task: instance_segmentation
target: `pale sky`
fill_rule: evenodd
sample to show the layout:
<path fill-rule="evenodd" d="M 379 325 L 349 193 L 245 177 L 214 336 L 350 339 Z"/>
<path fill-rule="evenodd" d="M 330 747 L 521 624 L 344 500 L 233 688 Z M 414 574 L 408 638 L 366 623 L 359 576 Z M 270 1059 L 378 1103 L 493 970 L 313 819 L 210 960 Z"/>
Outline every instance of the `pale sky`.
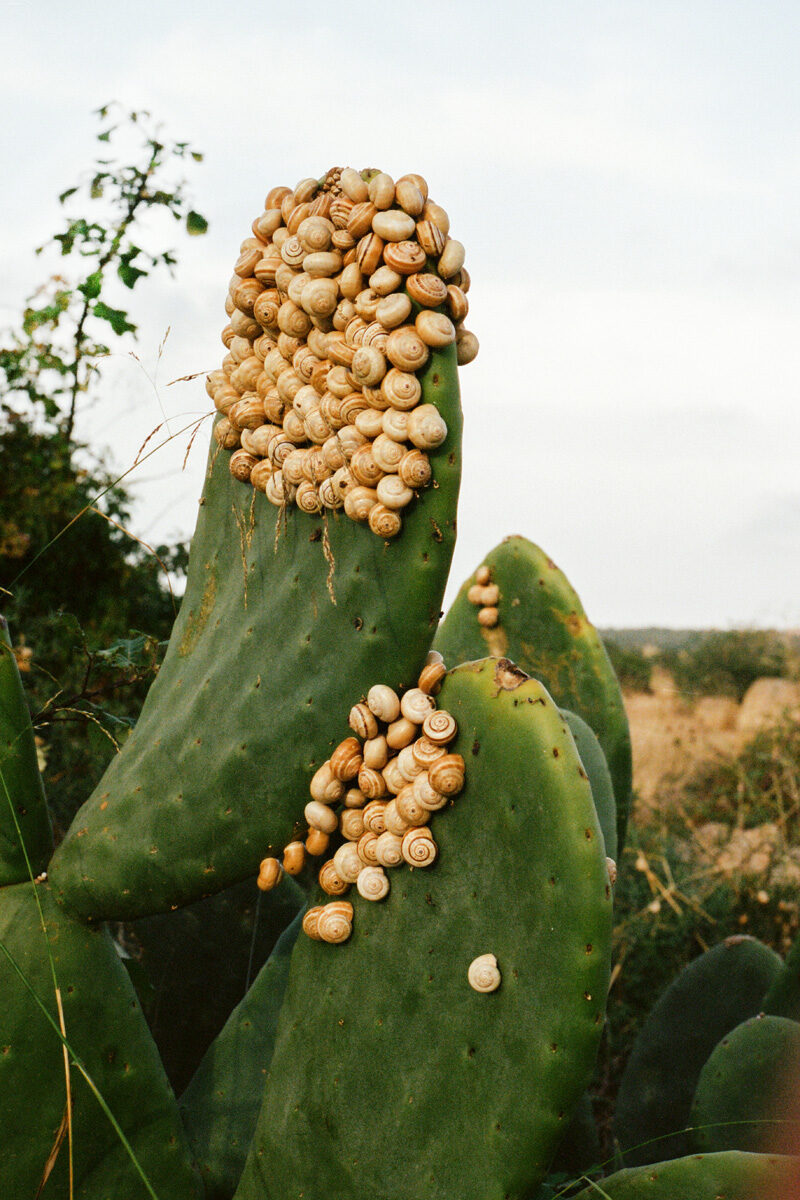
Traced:
<path fill-rule="evenodd" d="M 465 243 L 472 282 L 468 325 L 481 339 L 480 357 L 461 372 L 465 426 L 463 487 L 450 595 L 491 546 L 511 532 L 540 543 L 568 574 L 597 625 L 800 625 L 800 4 L 793 0 L 653 0 L 611 3 L 572 0 L 318 4 L 141 2 L 8 3 L 0 7 L 3 198 L 0 324 L 11 321 L 48 266 L 32 249 L 57 228 L 59 194 L 94 157 L 95 108 L 111 99 L 155 113 L 169 134 L 205 151 L 205 164 L 187 169 L 196 206 L 211 222 L 206 238 L 188 240 L 167 229 L 181 259 L 176 278 L 145 281 L 130 298 L 143 368 L 122 356 L 109 367 L 101 401 L 84 419 L 81 432 L 124 467 L 160 419 L 208 407 L 202 381 L 166 388 L 169 379 L 220 364 L 224 296 L 234 260 L 268 189 L 341 165 L 421 172 L 452 219 L 452 234 Z M 182 472 L 183 447 L 171 447 L 139 469 L 135 532 L 149 541 L 190 535 L 205 459 L 206 434 Z M 156 373 L 157 349 L 168 326 L 171 331 Z"/>

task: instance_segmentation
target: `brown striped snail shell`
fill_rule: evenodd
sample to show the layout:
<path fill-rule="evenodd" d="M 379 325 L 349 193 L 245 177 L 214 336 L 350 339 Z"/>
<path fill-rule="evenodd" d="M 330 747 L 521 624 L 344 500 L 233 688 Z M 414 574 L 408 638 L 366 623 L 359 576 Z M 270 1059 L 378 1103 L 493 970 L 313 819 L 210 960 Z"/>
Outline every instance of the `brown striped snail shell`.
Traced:
<path fill-rule="evenodd" d="M 413 782 L 414 796 L 424 810 L 431 812 L 440 810 L 450 803 L 450 798 L 439 792 L 431 786 L 427 770 L 416 777 Z"/>
<path fill-rule="evenodd" d="M 329 806 L 313 799 L 305 805 L 304 814 L 306 821 L 311 828 L 330 835 L 338 828 L 338 816 Z"/>
<path fill-rule="evenodd" d="M 463 757 L 457 754 L 446 754 L 432 764 L 428 770 L 428 775 L 431 786 L 437 791 L 448 796 L 457 794 L 463 787 L 465 778 L 465 769 Z"/>
<path fill-rule="evenodd" d="M 308 854 L 315 857 L 321 855 L 326 852 L 330 840 L 329 836 L 321 831 L 310 828 L 305 840 L 305 844 Z"/>
<path fill-rule="evenodd" d="M 328 359 L 335 365 L 339 365 L 349 369 L 354 355 L 354 348 L 348 345 L 341 331 L 335 331 L 327 336 L 326 347 Z"/>
<path fill-rule="evenodd" d="M 437 224 L 429 219 L 424 219 L 416 223 L 416 237 L 425 254 L 434 258 L 440 257 L 445 247 L 446 237 Z"/>
<path fill-rule="evenodd" d="M 407 276 L 406 287 L 411 298 L 425 307 L 430 308 L 438 307 L 446 301 L 448 293 L 447 285 L 439 276 L 429 273 L 417 273 Z"/>
<path fill-rule="evenodd" d="M 378 306 L 382 298 L 370 288 L 364 288 L 356 296 L 354 302 L 357 314 L 366 322 L 370 322 L 375 320 Z"/>
<path fill-rule="evenodd" d="M 444 662 L 440 658 L 426 662 L 418 681 L 418 687 L 423 691 L 435 696 L 440 689 L 442 680 L 447 672 Z M 421 453 L 416 450 L 409 453 Z"/>
<path fill-rule="evenodd" d="M 465 266 L 463 268 L 453 276 L 451 281 L 453 285 L 459 287 L 465 295 L 470 290 L 471 278 Z"/>
<path fill-rule="evenodd" d="M 448 744 L 457 735 L 457 723 L 454 717 L 447 711 L 438 709 L 428 714 L 423 722 L 423 733 L 435 746 L 442 746 Z"/>
<path fill-rule="evenodd" d="M 375 847 L 379 836 L 371 830 L 366 830 L 362 835 L 357 844 L 357 850 L 362 862 L 368 866 L 373 866 L 377 864 L 377 859 L 375 853 Z"/>
<path fill-rule="evenodd" d="M 270 477 L 267 484 L 266 493 L 267 499 L 273 504 L 279 507 L 291 502 L 294 499 L 295 488 L 284 481 L 281 470 L 277 468 Z"/>
<path fill-rule="evenodd" d="M 230 472 L 233 477 L 241 482 L 248 482 L 253 468 L 255 467 L 259 460 L 242 449 L 238 449 L 232 454 L 229 463 Z"/>
<path fill-rule="evenodd" d="M 410 744 L 419 734 L 419 725 L 405 717 L 401 716 L 390 724 L 386 732 L 387 743 L 392 749 L 399 750 Z"/>
<path fill-rule="evenodd" d="M 413 827 L 406 832 L 402 840 L 402 856 L 408 864 L 415 867 L 426 867 L 432 865 L 437 856 L 438 848 L 428 828 L 424 827 Z"/>
<path fill-rule="evenodd" d="M 323 911 L 323 906 L 315 906 L 308 910 L 304 915 L 302 921 L 302 929 L 307 935 L 314 940 L 322 941 L 318 928 L 319 918 Z"/>
<path fill-rule="evenodd" d="M 484 954 L 473 960 L 468 969 L 468 981 L 471 988 L 480 993 L 489 993 L 497 990 L 501 982 L 501 976 L 496 957 L 492 954 Z"/>
<path fill-rule="evenodd" d="M 285 218 L 286 228 L 290 237 L 296 237 L 300 226 L 307 217 L 311 215 L 310 206 L 306 201 L 302 203 L 296 203 L 288 212 Z M 275 241 L 280 231 L 278 230 L 272 240 Z"/>
<path fill-rule="evenodd" d="M 284 186 L 277 186 L 270 189 L 265 200 L 264 206 L 266 210 L 275 209 L 280 209 L 282 203 L 286 196 L 292 195 L 292 190 Z"/>
<path fill-rule="evenodd" d="M 300 268 L 307 253 L 300 240 L 296 235 L 287 237 L 280 248 L 280 256 L 283 264 L 293 268 Z M 276 282 L 279 278 L 276 270 Z"/>
<path fill-rule="evenodd" d="M 375 902 L 382 900 L 387 896 L 390 889 L 389 880 L 382 868 L 376 865 L 365 867 L 358 876 L 357 889 L 362 898 Z"/>
<path fill-rule="evenodd" d="M 430 819 L 430 813 L 419 802 L 415 795 L 413 785 L 408 784 L 398 795 L 395 800 L 397 811 L 408 827 L 420 827 Z"/>
<path fill-rule="evenodd" d="M 330 218 L 337 232 L 346 232 L 346 228 L 348 219 L 353 207 L 353 202 L 346 194 L 340 194 L 334 198 L 330 211 Z"/>
<path fill-rule="evenodd" d="M 282 469 L 284 478 L 290 485 L 297 486 L 306 478 L 305 467 L 306 449 L 298 449 L 291 452 L 284 461 Z"/>
<path fill-rule="evenodd" d="M 376 800 L 386 795 L 386 784 L 380 771 L 375 769 L 362 766 L 358 774 L 358 784 L 359 788 L 369 800 Z"/>
<path fill-rule="evenodd" d="M 240 435 L 238 429 L 234 428 L 227 417 L 223 417 L 214 427 L 213 434 L 216 441 L 223 449 L 232 450 L 238 447 L 240 443 Z"/>
<path fill-rule="evenodd" d="M 368 519 L 369 527 L 377 536 L 387 539 L 397 536 L 402 528 L 402 519 L 396 510 L 391 509 L 379 502 L 370 509 Z"/>
<path fill-rule="evenodd" d="M 363 761 L 360 741 L 355 737 L 348 737 L 341 742 L 332 753 L 329 761 L 332 774 L 341 781 L 347 781 L 356 777 Z"/>
<path fill-rule="evenodd" d="M 324 906 L 317 923 L 317 930 L 322 941 L 334 944 L 339 944 L 347 940 L 352 932 L 352 907 L 347 901 L 334 901 Z"/>
<path fill-rule="evenodd" d="M 263 859 L 260 865 L 257 881 L 258 888 L 263 891 L 267 891 L 271 890 L 280 882 L 283 873 L 281 865 L 278 859 L 273 857 Z"/>
<path fill-rule="evenodd" d="M 427 361 L 429 356 L 429 350 L 413 326 L 405 325 L 391 331 L 386 340 L 386 355 L 394 366 L 405 372 L 414 372 L 420 369 Z"/>
<path fill-rule="evenodd" d="M 344 500 L 342 495 L 338 490 L 331 477 L 321 481 L 318 488 L 320 501 L 326 509 L 338 509 L 343 507 Z"/>
<path fill-rule="evenodd" d="M 433 741 L 428 736 L 423 736 L 416 739 L 411 748 L 415 760 L 420 767 L 425 770 L 434 762 L 443 755 L 446 751 L 444 746 Z"/>
<path fill-rule="evenodd" d="M 348 723 L 351 729 L 363 740 L 377 736 L 379 729 L 376 718 L 366 703 L 360 702 L 351 708 L 348 718 Z"/>
<path fill-rule="evenodd" d="M 351 842 L 344 842 L 336 851 L 333 858 L 335 868 L 340 877 L 348 883 L 354 883 L 363 868 L 363 864 L 358 855 L 356 846 Z"/>
<path fill-rule="evenodd" d="M 379 503 L 390 509 L 396 510 L 401 509 L 410 503 L 414 496 L 413 492 L 397 474 L 386 474 L 377 482 L 376 489 Z"/>
<path fill-rule="evenodd" d="M 416 448 L 423 450 L 434 449 L 443 443 L 447 436 L 447 425 L 436 407 L 430 404 L 424 404 L 418 406 L 409 413 L 407 437 Z"/>
<path fill-rule="evenodd" d="M 237 287 L 232 290 L 232 298 L 237 307 L 238 315 L 252 318 L 254 305 L 260 295 L 265 289 L 263 283 L 252 277 L 241 281 Z M 234 319 L 236 312 L 231 316 L 231 324 L 237 334 L 244 336 L 250 336 L 238 328 Z M 247 324 L 252 325 L 252 321 Z"/>
<path fill-rule="evenodd" d="M 234 274 L 242 278 L 246 278 L 252 276 L 256 263 L 262 258 L 262 247 L 248 247 L 241 252 L 234 267 Z"/>
<path fill-rule="evenodd" d="M 475 334 L 460 326 L 456 337 L 457 359 L 458 365 L 467 365 L 474 360 L 479 351 L 479 343 Z"/>
<path fill-rule="evenodd" d="M 281 331 L 295 337 L 302 337 L 307 333 L 310 327 L 310 320 L 308 314 L 291 300 L 287 299 L 282 304 L 278 312 L 278 325 Z"/>
<path fill-rule="evenodd" d="M 377 320 L 388 330 L 401 326 L 410 316 L 412 308 L 411 300 L 405 294 L 397 292 L 391 295 L 384 296 L 376 307 L 375 314 Z"/>
<path fill-rule="evenodd" d="M 321 447 L 334 432 L 318 408 L 309 413 L 303 422 L 304 431 L 310 441 L 317 447 Z M 319 476 L 320 479 L 326 477 L 328 473 L 326 469 L 325 475 Z"/>
<path fill-rule="evenodd" d="M 495 606 L 487 606 L 480 609 L 478 613 L 478 623 L 485 628 L 492 628 L 497 625 L 499 618 L 499 609 Z"/>
<path fill-rule="evenodd" d="M 358 808 L 346 809 L 340 814 L 340 830 L 343 837 L 349 841 L 358 841 L 364 833 L 365 829 L 362 810 Z"/>
<path fill-rule="evenodd" d="M 415 327 L 422 341 L 428 346 L 437 348 L 452 344 L 456 339 L 456 329 L 451 320 L 444 314 L 427 309 L 423 309 L 418 315 L 415 321 Z"/>
<path fill-rule="evenodd" d="M 285 872 L 290 875 L 296 875 L 300 873 L 305 865 L 306 859 L 306 852 L 304 844 L 299 841 L 294 841 L 286 845 L 283 854 L 282 867 Z"/>
<path fill-rule="evenodd" d="M 267 459 L 260 459 L 252 469 L 249 481 L 252 486 L 261 492 L 266 493 L 268 483 L 274 472 L 272 465 Z"/>
<path fill-rule="evenodd" d="M 291 408 L 285 412 L 282 425 L 284 434 L 292 445 L 302 445 L 306 440 L 307 436 L 303 419 Z"/>
<path fill-rule="evenodd" d="M 378 349 L 381 353 L 385 354 L 388 337 L 388 333 L 377 319 L 368 324 L 362 332 L 360 336 L 360 344 L 366 346 L 370 346 Z"/>
<path fill-rule="evenodd" d="M 372 230 L 373 219 L 379 210 L 368 200 L 354 204 L 347 221 L 346 229 L 356 241 Z"/>
<path fill-rule="evenodd" d="M 364 275 L 369 276 L 376 272 L 382 260 L 383 255 L 384 241 L 375 233 L 367 233 L 358 241 L 356 251 L 356 262 Z"/>
<path fill-rule="evenodd" d="M 361 521 L 368 521 L 370 513 L 377 503 L 377 494 L 375 490 L 359 485 L 348 488 L 344 498 L 344 509 L 347 516 L 354 520 Z"/>
<path fill-rule="evenodd" d="M 342 782 L 333 772 L 331 760 L 326 760 L 316 771 L 309 785 L 309 790 L 313 799 L 322 803 L 333 804 L 341 800 L 345 790 Z"/>
<path fill-rule="evenodd" d="M 394 867 L 399 865 L 403 862 L 402 843 L 402 837 L 387 830 L 378 837 L 375 848 L 376 860 L 383 867 Z"/>
<path fill-rule="evenodd" d="M 416 182 L 409 176 L 404 176 L 395 183 L 395 195 L 396 203 L 406 212 L 414 218 L 422 213 L 426 197 Z"/>
<path fill-rule="evenodd" d="M 340 185 L 346 196 L 355 203 L 360 203 L 367 199 L 368 195 L 368 185 L 354 169 L 350 168 L 346 168 L 342 170 L 340 178 Z"/>
<path fill-rule="evenodd" d="M 281 303 L 277 289 L 269 288 L 261 293 L 255 303 L 253 311 L 255 318 L 264 329 L 277 328 L 277 318 Z"/>
<path fill-rule="evenodd" d="M 343 502 L 351 489 L 355 486 L 354 481 L 348 467 L 344 466 L 335 471 L 331 481 L 331 485 Z"/>
<path fill-rule="evenodd" d="M 363 809 L 363 813 L 365 828 L 378 836 L 385 831 L 385 816 L 386 802 L 379 800 L 370 800 Z"/>
<path fill-rule="evenodd" d="M 339 896 L 346 894 L 351 886 L 349 882 L 342 878 L 337 870 L 333 859 L 329 859 L 321 867 L 318 874 L 318 881 L 320 886 L 328 895 Z"/>

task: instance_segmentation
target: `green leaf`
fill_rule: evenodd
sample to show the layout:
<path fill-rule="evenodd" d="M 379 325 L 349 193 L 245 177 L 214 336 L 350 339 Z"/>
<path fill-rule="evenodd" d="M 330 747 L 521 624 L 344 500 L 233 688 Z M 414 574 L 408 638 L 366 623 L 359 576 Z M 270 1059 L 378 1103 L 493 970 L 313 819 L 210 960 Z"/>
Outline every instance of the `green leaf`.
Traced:
<path fill-rule="evenodd" d="M 192 210 L 187 213 L 186 220 L 186 225 L 187 233 L 192 236 L 197 236 L 205 234 L 208 228 L 208 222 L 202 215 Z"/>
<path fill-rule="evenodd" d="M 205 159 L 203 153 L 194 151 L 191 154 L 193 160 L 197 162 L 201 162 Z"/>
<path fill-rule="evenodd" d="M 98 302 L 93 306 L 93 310 L 94 315 L 101 319 L 108 321 L 112 328 L 115 334 L 120 336 L 127 332 L 136 332 L 136 326 L 128 321 L 127 317 L 127 313 L 122 310 L 114 309 L 102 302 Z"/>
<path fill-rule="evenodd" d="M 100 294 L 102 286 L 102 272 L 98 271 L 90 274 L 84 282 L 78 286 L 78 290 L 89 300 L 96 299 Z"/>
<path fill-rule="evenodd" d="M 148 274 L 146 270 L 140 269 L 133 266 L 128 263 L 121 262 L 117 269 L 118 276 L 126 287 L 132 289 L 139 278 Z"/>
<path fill-rule="evenodd" d="M 60 203 L 64 204 L 67 199 L 72 195 L 78 191 L 78 187 L 71 187 L 60 194 L 58 198 Z"/>

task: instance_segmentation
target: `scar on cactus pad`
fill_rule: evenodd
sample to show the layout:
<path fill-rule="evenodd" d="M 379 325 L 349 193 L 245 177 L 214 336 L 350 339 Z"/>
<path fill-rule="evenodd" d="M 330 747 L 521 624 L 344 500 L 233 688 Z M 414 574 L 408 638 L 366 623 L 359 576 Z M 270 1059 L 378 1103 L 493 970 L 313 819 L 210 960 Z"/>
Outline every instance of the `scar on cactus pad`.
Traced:
<path fill-rule="evenodd" d="M 169 910 L 256 874 L 261 861 L 304 837 L 303 798 L 318 767 L 344 737 L 339 697 L 365 695 L 376 679 L 401 692 L 416 682 L 439 617 L 454 543 L 461 454 L 461 421 L 456 360 L 472 342 L 461 343 L 427 346 L 427 362 L 409 376 L 423 408 L 435 410 L 447 431 L 442 443 L 424 452 L 406 441 L 409 412 L 370 385 L 353 404 L 394 424 L 386 437 L 408 453 L 428 455 L 432 481 L 403 509 L 402 530 L 388 541 L 336 507 L 308 513 L 287 502 L 275 507 L 263 492 L 231 476 L 228 456 L 215 439 L 191 553 L 186 593 L 166 656 L 132 734 L 77 817 L 50 865 L 50 879 L 61 902 L 86 919 L 126 919 Z M 466 307 L 455 291 L 469 285 L 456 242 L 447 242 L 448 217 L 426 197 L 414 223 L 441 247 L 412 288 L 445 272 L 453 324 Z M 248 360 L 249 370 L 282 360 L 278 379 L 300 376 L 292 334 L 255 333 L 250 315 L 237 305 L 240 341 L 231 342 L 230 378 Z M 316 201 L 334 204 L 335 173 L 321 185 L 304 184 L 264 210 L 282 249 L 297 233 L 283 222 L 293 214 L 298 228 Z M 345 366 L 329 357 L 320 339 L 347 346 L 333 316 L 312 318 L 305 347 L 316 360 L 314 380 L 333 404 Z M 339 203 L 386 215 L 387 176 L 372 187 L 378 203 L 369 200 L 370 176 L 365 200 L 352 201 L 343 189 Z M 359 236 L 334 226 L 335 233 L 355 238 L 335 277 L 311 277 L 314 283 L 356 274 Z M 283 307 L 291 281 L 304 274 L 305 257 L 296 269 L 282 258 L 274 286 Z M 424 180 L 394 184 L 396 199 L 413 205 L 412 187 L 424 194 Z M 401 293 L 381 295 L 371 286 L 373 270 L 355 296 L 376 304 Z M 274 423 L 256 390 L 261 409 L 258 428 Z M 353 486 L 367 489 L 369 508 L 388 508 L 362 483 Z M 393 241 L 372 229 L 388 250 L 413 240 Z M 294 403 L 282 400 L 291 427 Z M 356 174 L 341 173 L 352 191 Z M 306 449 L 317 455 L 329 438 Z M 329 436 L 342 440 L 344 425 Z"/>
<path fill-rule="evenodd" d="M 333 168 L 321 180 L 303 179 L 295 188 L 273 187 L 240 250 L 226 301 L 227 324 L 221 336 L 227 352 L 220 369 L 209 374 L 206 388 L 222 418 L 214 429 L 218 444 L 231 453 L 230 469 L 235 478 L 259 490 L 277 507 L 293 504 L 306 514 L 339 509 L 383 538 L 396 537 L 402 526 L 402 512 L 433 479 L 429 454 L 445 441 L 448 426 L 437 406 L 423 401 L 419 375 L 435 351 L 456 344 L 459 365 L 477 355 L 477 339 L 462 326 L 468 310 L 469 277 L 464 267 L 464 246 L 450 237 L 448 213 L 429 198 L 427 182 L 420 175 L 406 175 L 395 182 L 387 173 Z"/>

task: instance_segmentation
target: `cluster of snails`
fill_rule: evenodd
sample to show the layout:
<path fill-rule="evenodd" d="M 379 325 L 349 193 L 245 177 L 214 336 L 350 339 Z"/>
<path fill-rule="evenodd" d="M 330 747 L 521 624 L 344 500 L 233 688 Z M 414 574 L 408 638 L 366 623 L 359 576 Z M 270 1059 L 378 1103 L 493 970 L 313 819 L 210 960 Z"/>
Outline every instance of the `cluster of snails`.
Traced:
<path fill-rule="evenodd" d="M 391 687 L 377 683 L 350 711 L 349 724 L 355 735 L 343 740 L 317 771 L 310 784 L 311 800 L 304 809 L 309 831 L 305 842 L 291 842 L 284 851 L 283 862 L 271 857 L 262 861 L 258 882 L 264 891 L 278 883 L 283 872 L 297 874 L 309 856 L 325 854 L 331 836 L 339 832 L 345 840 L 319 870 L 319 884 L 329 896 L 341 898 L 354 883 L 361 897 L 378 902 L 388 894 L 390 885 L 385 869 L 407 864 L 413 867 L 429 867 L 436 859 L 438 847 L 428 826 L 432 814 L 446 806 L 463 788 L 465 772 L 463 756 L 447 751 L 458 730 L 452 714 L 437 708 L 435 698 L 446 670 L 440 654 L 431 651 L 416 686 L 399 695 Z M 308 911 L 302 925 L 308 936 L 331 942 L 346 941 L 352 929 L 352 906 L 340 899 Z"/>
<path fill-rule="evenodd" d="M 496 626 L 499 618 L 498 606 L 500 595 L 498 585 L 491 583 L 491 570 L 488 565 L 484 564 L 476 571 L 476 583 L 470 587 L 467 593 L 468 600 L 479 608 L 478 619 L 481 626 L 488 628 Z"/>
<path fill-rule="evenodd" d="M 241 248 L 225 305 L 230 320 L 221 337 L 227 350 L 221 369 L 209 374 L 206 389 L 223 417 L 215 427 L 216 441 L 231 453 L 231 474 L 261 491 L 278 507 L 291 503 L 309 514 L 337 508 L 386 539 L 402 529 L 401 510 L 432 480 L 428 452 L 443 444 L 448 428 L 435 405 L 422 403 L 418 374 L 434 349 L 455 342 L 459 364 L 471 362 L 478 350 L 477 338 L 462 326 L 468 310 L 469 275 L 464 267 L 464 245 L 450 237 L 447 212 L 429 199 L 427 181 L 413 173 L 395 181 L 386 173 L 334 169 L 321 181 L 306 178 L 294 188 L 273 187 Z"/>

